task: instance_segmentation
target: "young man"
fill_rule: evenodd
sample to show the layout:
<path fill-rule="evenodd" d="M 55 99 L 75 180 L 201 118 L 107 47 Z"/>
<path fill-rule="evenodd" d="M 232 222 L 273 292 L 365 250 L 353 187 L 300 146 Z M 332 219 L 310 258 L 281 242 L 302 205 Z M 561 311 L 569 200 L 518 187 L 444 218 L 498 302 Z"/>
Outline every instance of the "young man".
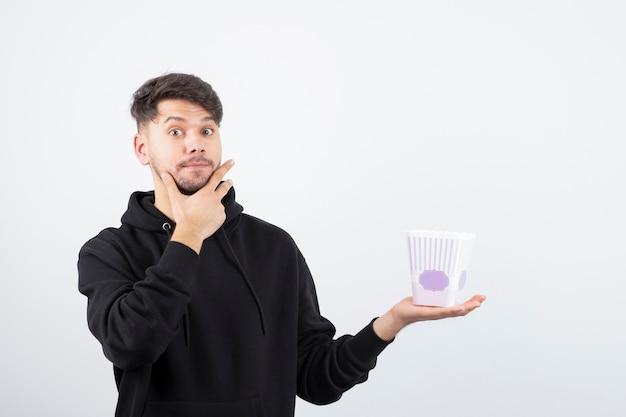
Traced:
<path fill-rule="evenodd" d="M 209 416 L 253 416 L 284 417 L 293 416 L 296 395 L 315 404 L 337 401 L 346 390 L 367 379 L 377 357 L 402 328 L 413 322 L 465 315 L 480 306 L 485 296 L 476 296 L 460 306 L 448 308 L 416 307 L 408 297 L 365 326 L 359 333 L 334 339 L 335 327 L 320 314 L 314 284 L 305 260 L 287 232 L 245 213 L 236 200 L 231 180 L 223 180 L 234 161 L 221 162 L 221 140 L 219 130 L 222 113 L 220 100 L 210 85 L 193 75 L 169 74 L 149 80 L 135 92 L 131 112 L 139 128 L 134 137 L 135 154 L 141 163 L 150 166 L 154 182 L 154 192 L 133 192 L 119 228 L 107 228 L 85 244 L 79 253 L 79 290 L 88 297 L 88 327 L 103 346 L 105 356 L 112 362 L 119 394 L 116 417 Z"/>

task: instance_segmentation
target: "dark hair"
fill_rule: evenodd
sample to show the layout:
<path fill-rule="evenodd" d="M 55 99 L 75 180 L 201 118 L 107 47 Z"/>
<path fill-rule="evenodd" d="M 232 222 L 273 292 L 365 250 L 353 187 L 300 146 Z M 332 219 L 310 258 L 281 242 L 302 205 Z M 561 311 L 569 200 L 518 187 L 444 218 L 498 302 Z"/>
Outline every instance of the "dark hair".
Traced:
<path fill-rule="evenodd" d="M 130 110 L 131 114 L 136 121 L 138 129 L 143 125 L 155 119 L 157 115 L 157 107 L 160 101 L 170 99 L 176 99 L 185 100 L 201 106 L 213 115 L 218 126 L 220 125 L 223 114 L 222 104 L 217 94 L 210 85 L 198 77 L 193 75 L 178 73 L 169 73 L 146 81 L 133 95 L 133 102 Z"/>

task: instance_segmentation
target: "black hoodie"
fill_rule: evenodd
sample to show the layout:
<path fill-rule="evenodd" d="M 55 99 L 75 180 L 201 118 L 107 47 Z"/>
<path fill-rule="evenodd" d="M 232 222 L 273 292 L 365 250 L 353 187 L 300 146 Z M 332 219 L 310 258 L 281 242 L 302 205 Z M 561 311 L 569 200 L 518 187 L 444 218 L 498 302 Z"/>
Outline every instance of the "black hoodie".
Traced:
<path fill-rule="evenodd" d="M 334 339 L 335 327 L 320 314 L 314 284 L 304 258 L 286 231 L 243 213 L 232 188 L 223 201 L 227 217 L 225 224 L 212 236 L 204 241 L 200 256 L 185 245 L 168 240 L 175 224 L 154 207 L 154 192 L 133 192 L 120 228 L 107 228 L 85 244 L 79 254 L 79 290 L 88 297 L 88 327 L 102 345 L 105 356 L 112 362 L 119 394 L 116 417 L 206 416 L 242 416 L 290 417 L 294 415 L 295 395 L 315 404 L 325 404 L 338 400 L 344 392 L 356 384 L 365 381 L 379 354 L 388 345 L 374 334 L 372 322 L 357 334 Z"/>

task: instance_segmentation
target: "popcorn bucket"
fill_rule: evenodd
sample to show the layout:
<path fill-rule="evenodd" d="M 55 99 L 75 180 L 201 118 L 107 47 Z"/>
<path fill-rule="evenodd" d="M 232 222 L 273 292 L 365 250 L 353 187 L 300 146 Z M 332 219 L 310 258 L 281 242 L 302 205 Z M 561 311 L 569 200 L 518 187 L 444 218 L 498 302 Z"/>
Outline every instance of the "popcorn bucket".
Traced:
<path fill-rule="evenodd" d="M 472 233 L 465 233 L 441 231 L 413 230 L 407 232 L 411 275 L 413 297 L 413 301 L 416 305 L 439 306 L 443 307 L 457 305 L 463 302 L 462 292 L 467 279 L 467 272 L 476 236 Z"/>

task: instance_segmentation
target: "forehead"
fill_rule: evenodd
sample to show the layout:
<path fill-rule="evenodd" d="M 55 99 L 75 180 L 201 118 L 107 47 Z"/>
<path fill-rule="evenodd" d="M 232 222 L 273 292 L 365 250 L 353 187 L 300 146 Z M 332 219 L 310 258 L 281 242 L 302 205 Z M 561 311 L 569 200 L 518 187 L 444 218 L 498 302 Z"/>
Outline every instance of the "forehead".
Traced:
<path fill-rule="evenodd" d="M 156 124 L 160 124 L 170 120 L 174 120 L 192 122 L 205 121 L 209 119 L 213 120 L 213 116 L 211 112 L 202 107 L 201 105 L 184 100 L 177 99 L 173 100 L 168 99 L 160 101 L 157 106 L 157 114 L 154 121 Z"/>

